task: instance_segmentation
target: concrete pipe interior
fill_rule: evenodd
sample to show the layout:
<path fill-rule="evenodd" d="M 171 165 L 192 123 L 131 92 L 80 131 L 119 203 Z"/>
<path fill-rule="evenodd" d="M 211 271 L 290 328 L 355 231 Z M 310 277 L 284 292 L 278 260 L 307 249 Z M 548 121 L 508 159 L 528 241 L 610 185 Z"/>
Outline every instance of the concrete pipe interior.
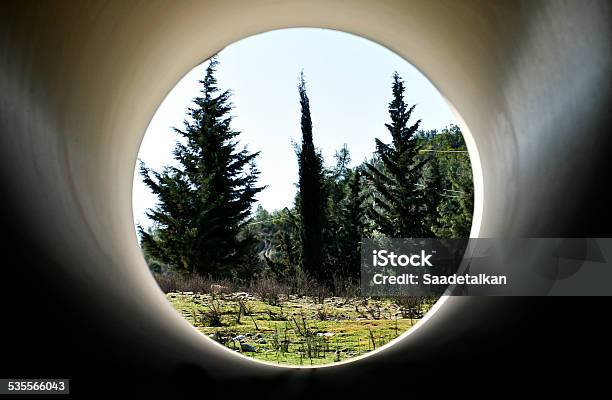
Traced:
<path fill-rule="evenodd" d="M 612 139 L 606 132 L 610 117 L 610 2 L 547 1 L 528 2 L 360 0 L 214 1 L 190 2 L 138 2 L 108 1 L 10 2 L 0 16 L 1 159 L 1 191 L 7 227 L 5 255 L 10 247 L 13 265 L 31 266 L 10 272 L 7 281 L 18 280 L 39 289 L 26 302 L 37 305 L 39 318 L 52 324 L 56 317 L 58 330 L 39 337 L 40 342 L 73 343 L 75 354 L 60 362 L 61 348 L 30 350 L 9 359 L 16 370 L 36 362 L 42 372 L 61 364 L 68 373 L 77 373 L 78 366 L 94 364 L 128 366 L 163 375 L 186 371 L 202 379 L 234 381 L 238 378 L 259 378 L 277 382 L 322 382 L 446 360 L 453 354 L 484 354 L 485 344 L 494 342 L 510 319 L 504 312 L 524 307 L 527 300 L 496 298 L 447 298 L 421 326 L 388 350 L 351 363 L 309 372 L 253 363 L 235 356 L 201 335 L 170 308 L 155 283 L 138 248 L 132 222 L 131 187 L 137 151 L 148 123 L 164 96 L 188 70 L 232 42 L 260 32 L 291 27 L 319 27 L 354 33 L 386 46 L 423 71 L 456 110 L 469 145 L 476 184 L 473 236 L 603 236 L 610 233 L 611 216 L 595 182 L 609 181 L 611 172 L 603 167 Z M 15 316 L 16 329 L 8 333 L 18 344 L 24 332 L 39 325 L 25 316 Z M 55 318 L 51 307 L 65 307 Z M 15 286 L 4 295 L 19 293 Z"/>

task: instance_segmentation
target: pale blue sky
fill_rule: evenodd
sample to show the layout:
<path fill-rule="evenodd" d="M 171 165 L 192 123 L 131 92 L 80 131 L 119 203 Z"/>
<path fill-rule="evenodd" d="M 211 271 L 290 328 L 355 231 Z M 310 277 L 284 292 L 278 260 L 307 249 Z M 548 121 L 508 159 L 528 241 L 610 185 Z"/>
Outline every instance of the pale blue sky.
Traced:
<path fill-rule="evenodd" d="M 257 163 L 261 173 L 259 183 L 270 186 L 258 195 L 259 202 L 269 211 L 292 205 L 295 194 L 298 169 L 292 141 L 300 142 L 300 112 L 297 89 L 299 71 L 304 70 L 311 107 L 315 145 L 322 150 L 326 163 L 331 166 L 334 152 L 346 143 L 352 155 L 353 164 L 358 164 L 373 153 L 375 136 L 387 142 L 391 139 L 384 125 L 388 120 L 387 106 L 391 98 L 392 75 L 395 70 L 405 79 L 407 103 L 417 105 L 413 117 L 422 119 L 423 129 L 439 129 L 456 122 L 451 110 L 434 86 L 414 67 L 396 54 L 373 42 L 353 35 L 336 31 L 308 28 L 297 28 L 269 32 L 246 38 L 229 46 L 219 53 L 218 80 L 220 88 L 233 90 L 233 128 L 242 132 L 239 140 L 252 151 L 262 151 Z M 138 157 L 150 167 L 158 169 L 173 162 L 171 152 L 177 137 L 171 130 L 172 126 L 182 127 L 186 109 L 199 91 L 205 64 L 194 68 L 181 79 L 160 105 L 146 132 Z M 133 199 L 135 221 L 146 226 L 151 225 L 144 214 L 146 209 L 155 206 L 156 199 L 135 173 Z"/>

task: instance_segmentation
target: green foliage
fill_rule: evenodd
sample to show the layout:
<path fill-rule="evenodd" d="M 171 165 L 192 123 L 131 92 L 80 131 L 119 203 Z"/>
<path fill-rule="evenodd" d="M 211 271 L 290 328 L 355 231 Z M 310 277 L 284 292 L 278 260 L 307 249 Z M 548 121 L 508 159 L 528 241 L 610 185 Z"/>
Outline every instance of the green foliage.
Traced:
<path fill-rule="evenodd" d="M 376 138 L 377 150 L 375 157 L 366 164 L 366 175 L 370 185 L 365 189 L 371 200 L 366 203 L 371 235 L 381 234 L 391 237 L 467 237 L 470 231 L 473 209 L 473 189 L 471 165 L 463 137 L 459 128 L 454 125 L 440 132 L 434 131 L 424 132 L 418 130 L 420 119 L 410 126 L 408 123 L 415 106 L 408 108 L 403 97 L 405 89 L 402 79 L 395 73 L 393 79 L 393 100 L 388 107 L 392 123 L 386 125 L 392 137 L 392 144 L 386 144 Z"/>
<path fill-rule="evenodd" d="M 254 277 L 265 277 L 270 276 L 276 279 L 288 282 L 297 276 L 303 274 L 300 264 L 299 231 L 299 224 L 296 211 L 286 208 L 277 211 L 269 212 L 259 205 L 250 222 L 246 227 L 246 231 L 255 238 L 257 244 L 256 249 L 260 258 L 263 260 L 264 268 L 257 272 Z"/>
<path fill-rule="evenodd" d="M 301 109 L 301 122 L 302 140 L 301 145 L 296 149 L 299 169 L 298 195 L 296 205 L 299 215 L 300 260 L 302 269 L 309 274 L 319 280 L 324 281 L 329 280 L 328 272 L 323 263 L 324 231 L 327 222 L 326 207 L 327 193 L 325 185 L 322 156 L 316 149 L 314 145 L 309 99 L 307 95 L 305 79 L 302 72 L 298 87 Z"/>
<path fill-rule="evenodd" d="M 471 225 L 473 198 L 471 166 L 460 128 L 453 126 L 439 131 L 419 131 L 420 120 L 410 123 L 415 106 L 409 107 L 404 99 L 405 84 L 396 72 L 393 77 L 393 98 L 389 105 L 390 123 L 384 124 L 392 137 L 389 144 L 375 138 L 376 154 L 369 160 L 351 168 L 351 154 L 346 144 L 336 152 L 333 164 L 326 169 L 321 153 L 315 147 L 309 100 L 303 73 L 300 77 L 298 88 L 301 111 L 301 143 L 295 147 L 299 169 L 298 190 L 294 207 L 270 212 L 260 206 L 250 215 L 254 196 L 264 188 L 256 186 L 259 173 L 254 165 L 258 154 L 238 149 L 238 132 L 231 129 L 229 92 L 218 89 L 214 75 L 217 62 L 213 59 L 207 68 L 200 96 L 194 99 L 195 107 L 188 110 L 189 119 L 183 129 L 173 130 L 181 137 L 173 152 L 179 167 L 167 167 L 158 172 L 140 164 L 140 172 L 145 183 L 158 196 L 158 205 L 147 214 L 155 223 L 153 228 L 145 232 L 140 226 L 141 244 L 151 268 L 162 277 L 167 270 L 177 270 L 209 277 L 265 282 L 282 282 L 282 292 L 301 293 L 323 298 L 331 290 L 338 293 L 354 287 L 360 276 L 361 241 L 363 237 L 381 235 L 396 237 L 468 237 Z M 270 288 L 261 286 L 259 292 L 278 290 L 276 286 Z"/>
<path fill-rule="evenodd" d="M 473 187 L 472 170 L 466 146 L 461 132 L 458 126 L 454 125 L 436 134 L 431 143 L 431 148 L 437 150 L 436 159 L 441 176 L 440 189 L 440 198 L 436 209 L 437 213 L 436 221 L 432 225 L 432 229 L 437 237 L 447 237 L 460 238 L 469 236 L 472 222 L 474 200 L 473 199 Z"/>
<path fill-rule="evenodd" d="M 158 198 L 158 205 L 146 214 L 155 224 L 155 229 L 149 233 L 139 228 L 143 250 L 151 257 L 185 271 L 218 276 L 247 275 L 256 261 L 252 250 L 255 244 L 254 238 L 242 229 L 248 221 L 254 196 L 264 188 L 256 186 L 259 173 L 255 165 L 255 159 L 259 153 L 250 153 L 245 149 L 239 150 L 237 137 L 240 133 L 231 129 L 231 115 L 230 92 L 219 90 L 215 76 L 217 61 L 214 57 L 207 67 L 200 95 L 194 99 L 195 107 L 188 110 L 190 120 L 186 120 L 183 129 L 173 129 L 183 139 L 175 144 L 174 155 L 180 166 L 166 168 L 160 173 L 153 171 L 141 163 L 140 172 L 145 183 Z"/>
<path fill-rule="evenodd" d="M 421 146 L 416 137 L 421 120 L 417 120 L 414 124 L 409 125 L 409 121 L 415 106 L 409 108 L 404 99 L 405 86 L 402 80 L 396 72 L 393 77 L 393 99 L 389 105 L 389 114 L 392 122 L 385 125 L 391 135 L 392 141 L 389 145 L 376 138 L 376 152 L 377 160 L 366 164 L 366 176 L 375 189 L 374 199 L 367 211 L 368 216 L 374 223 L 378 231 L 384 235 L 391 237 L 428 237 L 431 233 L 425 221 L 427 208 L 425 204 L 423 191 L 417 185 L 421 176 L 421 171 L 427 160 L 418 159 Z"/>
<path fill-rule="evenodd" d="M 375 157 L 351 168 L 351 154 L 346 144 L 336 152 L 333 165 L 326 168 L 321 153 L 315 148 L 309 100 L 303 73 L 298 86 L 301 111 L 301 142 L 296 151 L 299 168 L 298 191 L 294 207 L 270 212 L 259 206 L 251 216 L 251 207 L 262 188 L 257 186 L 258 172 L 254 162 L 259 153 L 237 148 L 239 132 L 231 130 L 230 93 L 219 89 L 214 76 L 217 62 L 214 58 L 207 67 L 200 96 L 194 99 L 195 108 L 189 109 L 184 128 L 173 130 L 179 137 L 173 153 L 179 166 L 153 171 L 141 163 L 140 172 L 145 183 L 158 198 L 157 206 L 146 213 L 155 225 L 147 232 L 140 226 L 141 246 L 158 282 L 176 308 L 200 330 L 230 348 L 257 359 L 293 364 L 323 364 L 360 355 L 384 345 L 407 329 L 428 310 L 436 299 L 407 298 L 389 299 L 362 299 L 358 302 L 362 237 L 384 235 L 394 237 L 468 237 L 473 209 L 473 188 L 471 166 L 460 128 L 453 126 L 439 131 L 419 131 L 420 120 L 409 123 L 415 106 L 409 107 L 404 100 L 405 84 L 396 72 L 393 77 L 393 99 L 389 105 L 390 123 L 385 125 L 391 136 L 390 144 L 377 139 Z M 249 293 L 231 293 L 239 289 Z"/>
<path fill-rule="evenodd" d="M 325 248 L 326 262 L 334 272 L 330 273 L 337 279 L 358 279 L 360 271 L 361 242 L 365 227 L 364 202 L 365 198 L 362 188 L 362 172 L 361 168 L 352 169 L 348 167 L 350 160 L 350 153 L 346 145 L 335 154 L 336 165 L 328 174 L 327 183 L 329 190 L 328 213 L 329 217 L 326 233 L 326 244 Z"/>
<path fill-rule="evenodd" d="M 284 300 L 282 304 L 272 305 L 257 296 L 249 296 L 247 300 L 227 296 L 214 298 L 209 295 L 170 292 L 166 297 L 177 311 L 193 324 L 198 330 L 232 350 L 242 351 L 242 342 L 254 347 L 255 351 L 243 352 L 243 355 L 259 360 L 288 365 L 319 365 L 342 361 L 365 354 L 390 342 L 412 327 L 432 305 L 427 303 L 421 303 L 419 316 L 407 318 L 403 317 L 404 311 L 394 304 L 394 299 L 370 299 L 360 302 L 357 308 L 355 299 L 324 298 L 322 304 L 311 297 L 295 297 Z M 372 318 L 367 308 L 379 310 L 378 320 Z M 249 316 L 245 318 L 242 303 L 248 302 Z M 214 310 L 211 315 L 211 305 Z"/>

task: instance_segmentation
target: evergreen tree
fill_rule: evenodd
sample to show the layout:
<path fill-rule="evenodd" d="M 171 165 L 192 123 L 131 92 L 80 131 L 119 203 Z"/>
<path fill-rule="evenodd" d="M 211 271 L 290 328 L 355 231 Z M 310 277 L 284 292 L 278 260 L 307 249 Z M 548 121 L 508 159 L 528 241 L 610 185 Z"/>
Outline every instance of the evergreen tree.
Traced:
<path fill-rule="evenodd" d="M 424 222 L 428 230 L 432 232 L 434 231 L 439 219 L 440 215 L 438 208 L 443 201 L 446 188 L 445 180 L 441 170 L 440 161 L 441 157 L 437 157 L 434 149 L 429 158 L 427 163 L 423 169 L 423 175 L 420 186 L 423 188 L 424 202 L 426 209 L 426 218 Z"/>
<path fill-rule="evenodd" d="M 350 151 L 345 143 L 342 148 L 341 148 L 335 152 L 334 157 L 336 163 L 330 172 L 331 177 L 331 182 L 334 182 L 339 189 L 337 195 L 341 197 L 343 195 L 342 191 L 348 179 L 352 174 L 352 172 L 349 166 L 351 162 L 351 158 Z"/>
<path fill-rule="evenodd" d="M 275 231 L 271 213 L 269 213 L 260 203 L 257 207 L 245 229 L 244 232 L 254 237 L 257 243 L 256 248 L 257 253 L 263 257 L 268 256 L 272 250 L 273 244 L 272 244 Z"/>
<path fill-rule="evenodd" d="M 364 218 L 365 220 L 364 209 L 365 196 L 363 192 L 361 183 L 362 177 L 361 169 L 357 168 L 352 173 L 347 183 L 348 189 L 347 191 L 343 219 L 343 255 L 341 259 L 345 261 L 342 268 L 344 276 L 356 279 L 359 277 L 361 264 L 361 243 L 365 228 Z"/>
<path fill-rule="evenodd" d="M 424 203 L 422 190 L 418 186 L 422 168 L 426 160 L 422 160 L 417 157 L 421 147 L 416 139 L 416 134 L 420 124 L 421 120 L 417 120 L 413 125 L 407 125 L 415 106 L 408 108 L 404 98 L 405 86 L 397 71 L 393 76 L 393 99 L 389 105 L 389 113 L 391 120 L 386 126 L 392 137 L 392 141 L 389 145 L 376 138 L 376 154 L 380 162 L 367 164 L 366 175 L 376 189 L 376 196 L 373 206 L 368 209 L 368 215 L 374 222 L 381 234 L 391 237 L 424 237 L 432 235 L 425 222 L 426 210 Z"/>
<path fill-rule="evenodd" d="M 282 263 L 285 267 L 285 271 L 292 274 L 296 272 L 296 269 L 300 267 L 299 254 L 300 250 L 297 245 L 299 242 L 299 227 L 298 218 L 296 218 L 295 211 L 285 208 L 276 213 L 279 217 L 276 224 L 277 228 L 275 238 L 276 248 L 279 254 Z"/>
<path fill-rule="evenodd" d="M 299 173 L 298 194 L 296 207 L 299 211 L 300 233 L 300 248 L 301 266 L 303 270 L 321 282 L 329 279 L 323 264 L 323 234 L 326 223 L 326 204 L 327 196 L 325 188 L 325 181 L 322 157 L 314 146 L 309 99 L 306 90 L 306 83 L 302 71 L 298 87 L 301 109 L 301 125 L 302 139 L 301 144 L 296 151 L 298 159 Z"/>
<path fill-rule="evenodd" d="M 329 238 L 333 241 L 342 219 L 342 211 L 343 205 L 346 195 L 348 180 L 352 172 L 349 166 L 351 159 L 350 153 L 346 144 L 343 147 L 335 152 L 334 157 L 336 163 L 333 167 L 326 171 L 326 194 L 328 195 L 327 204 L 328 215 L 327 228 L 327 233 L 332 236 Z"/>
<path fill-rule="evenodd" d="M 182 142 L 177 142 L 173 153 L 180 166 L 167 168 L 160 174 L 140 165 L 145 184 L 158 196 L 158 206 L 147 214 L 156 224 L 156 235 L 140 230 L 143 249 L 165 262 L 187 271 L 227 277 L 240 268 L 249 268 L 253 262 L 253 237 L 243 230 L 249 218 L 251 207 L 255 200 L 254 196 L 264 188 L 256 186 L 259 173 L 255 165 L 255 159 L 259 153 L 249 153 L 246 148 L 239 150 L 238 133 L 231 128 L 231 113 L 230 92 L 221 90 L 217 85 L 215 74 L 218 61 L 213 57 L 206 70 L 200 95 L 194 99 L 195 107 L 188 109 L 189 120 L 185 120 L 183 130 L 175 128 L 175 132 L 183 138 Z"/>
<path fill-rule="evenodd" d="M 331 271 L 331 275 L 339 275 L 344 273 L 342 261 L 343 253 L 343 243 L 341 239 L 345 228 L 345 213 L 347 189 L 348 180 L 351 173 L 349 165 L 351 159 L 349 151 L 345 143 L 342 148 L 336 151 L 334 155 L 335 165 L 327 170 L 325 174 L 326 178 L 327 202 L 327 219 L 326 228 L 324 232 L 324 263 Z"/>
<path fill-rule="evenodd" d="M 182 271 L 186 271 L 190 269 L 192 254 L 192 246 L 196 232 L 189 223 L 184 223 L 191 220 L 194 213 L 193 190 L 183 171 L 174 167 L 166 167 L 160 172 L 150 171 L 141 161 L 139 170 L 144 182 L 159 199 L 156 208 L 148 210 L 147 215 L 155 223 L 155 227 L 145 231 L 141 226 L 137 226 L 141 239 L 141 246 L 149 265 L 162 263 Z"/>
<path fill-rule="evenodd" d="M 264 262 L 268 271 L 256 271 L 259 272 L 272 272 L 275 277 L 281 279 L 287 278 L 294 273 L 299 264 L 299 257 L 297 245 L 299 241 L 297 232 L 298 226 L 293 210 L 286 208 L 270 213 L 259 204 L 251 221 L 248 225 L 247 231 L 258 241 L 257 250 L 258 254 Z"/>
<path fill-rule="evenodd" d="M 328 219 L 325 234 L 324 259 L 330 275 L 340 279 L 355 278 L 359 277 L 361 239 L 364 232 L 364 195 L 361 188 L 361 173 L 359 169 L 352 170 L 349 166 L 351 159 L 350 153 L 346 144 L 333 155 L 337 163 L 328 173 L 327 185 L 328 189 Z"/>
<path fill-rule="evenodd" d="M 462 238 L 469 237 L 473 213 L 473 184 L 471 164 L 463 136 L 459 127 L 452 124 L 448 129 L 444 129 L 435 136 L 433 146 L 438 149 L 447 151 L 438 153 L 436 159 L 443 182 L 440 201 L 437 207 L 437 221 L 434 225 L 433 229 L 436 235 L 440 237 Z"/>

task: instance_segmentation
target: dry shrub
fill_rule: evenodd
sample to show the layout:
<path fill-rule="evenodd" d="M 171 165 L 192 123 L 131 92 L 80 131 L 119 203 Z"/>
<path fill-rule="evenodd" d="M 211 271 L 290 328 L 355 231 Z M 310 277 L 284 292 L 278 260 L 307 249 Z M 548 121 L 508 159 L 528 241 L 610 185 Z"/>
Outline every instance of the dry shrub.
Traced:
<path fill-rule="evenodd" d="M 223 325 L 221 318 L 223 314 L 224 310 L 222 305 L 218 301 L 214 301 L 208 305 L 205 311 L 200 310 L 200 314 L 201 322 L 203 326 L 215 327 L 219 327 Z"/>
<path fill-rule="evenodd" d="M 348 300 L 353 299 L 360 297 L 360 287 L 359 282 L 349 278 L 343 278 L 340 276 L 334 276 L 333 282 L 334 282 L 334 296 L 345 298 L 348 302 Z"/>
<path fill-rule="evenodd" d="M 323 306 L 318 307 L 315 313 L 315 317 L 319 320 L 321 321 L 325 321 L 330 319 L 333 318 L 333 314 L 325 305 L 321 305 Z"/>
<path fill-rule="evenodd" d="M 412 296 L 402 296 L 394 298 L 395 303 L 399 306 L 403 318 L 417 319 L 423 317 L 423 310 L 422 308 L 424 299 L 422 297 Z"/>
<path fill-rule="evenodd" d="M 256 294 L 265 302 L 271 305 L 276 306 L 280 304 L 283 296 L 287 296 L 289 292 L 289 288 L 273 277 L 269 276 L 263 276 L 251 281 L 250 291 Z"/>
<path fill-rule="evenodd" d="M 316 301 L 317 303 L 322 304 L 323 304 L 325 299 L 332 296 L 332 292 L 331 291 L 327 286 L 320 284 L 318 284 L 314 289 L 312 294 L 311 295 Z"/>
<path fill-rule="evenodd" d="M 173 292 L 177 291 L 179 286 L 178 281 L 179 276 L 176 274 L 169 274 L 165 273 L 163 274 L 153 273 L 153 275 L 162 292 L 167 293 Z"/>
<path fill-rule="evenodd" d="M 292 294 L 299 296 L 308 296 L 311 292 L 313 286 L 317 283 L 309 275 L 300 268 L 297 267 L 293 269 L 293 273 L 288 275 L 287 282 L 291 289 Z"/>
<path fill-rule="evenodd" d="M 153 275 L 161 289 L 164 293 L 175 292 L 189 292 L 207 294 L 214 292 L 214 294 L 229 292 L 233 291 L 234 285 L 229 280 L 213 280 L 210 276 L 206 277 L 198 274 L 181 274 L 174 272 L 169 272 L 161 274 L 154 273 Z M 218 290 L 219 286 L 222 290 Z"/>

